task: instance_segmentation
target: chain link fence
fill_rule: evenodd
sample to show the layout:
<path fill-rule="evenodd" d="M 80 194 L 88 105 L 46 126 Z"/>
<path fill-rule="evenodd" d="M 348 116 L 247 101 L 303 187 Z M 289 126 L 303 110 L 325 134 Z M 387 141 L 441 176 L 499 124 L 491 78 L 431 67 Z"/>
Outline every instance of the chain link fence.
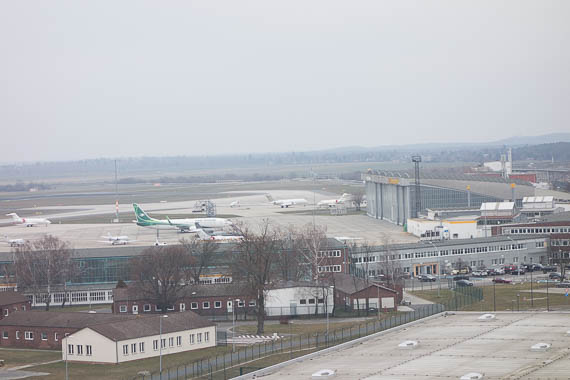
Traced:
<path fill-rule="evenodd" d="M 254 371 L 258 369 L 355 339 L 399 326 L 446 311 L 456 311 L 481 300 L 483 296 L 481 288 L 467 287 L 455 289 L 453 296 L 444 303 L 420 305 L 416 306 L 413 311 L 407 312 L 394 313 L 388 316 L 383 314 L 384 319 L 378 319 L 365 322 L 349 327 L 320 332 L 297 335 L 236 348 L 236 352 L 229 352 L 191 362 L 180 366 L 164 369 L 162 373 L 142 374 L 129 379 L 152 380 L 179 380 L 192 378 L 213 379 L 227 379 Z"/>

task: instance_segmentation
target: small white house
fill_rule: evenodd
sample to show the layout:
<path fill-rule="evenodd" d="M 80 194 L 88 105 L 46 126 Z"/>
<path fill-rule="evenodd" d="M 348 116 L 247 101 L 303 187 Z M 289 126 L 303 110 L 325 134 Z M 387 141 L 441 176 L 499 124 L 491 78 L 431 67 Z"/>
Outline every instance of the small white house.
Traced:
<path fill-rule="evenodd" d="M 266 294 L 265 306 L 266 316 L 274 316 L 305 315 L 332 313 L 334 306 L 334 288 L 329 286 L 318 286 L 306 284 L 292 283 L 288 285 L 285 282 L 278 287 L 270 290 Z"/>
<path fill-rule="evenodd" d="M 216 326 L 211 322 L 195 313 L 189 311 L 162 315 L 141 315 L 136 318 L 111 323 L 90 325 L 62 339 L 62 359 L 77 362 L 110 363 L 117 363 L 159 356 L 160 354 L 165 355 L 216 346 Z"/>

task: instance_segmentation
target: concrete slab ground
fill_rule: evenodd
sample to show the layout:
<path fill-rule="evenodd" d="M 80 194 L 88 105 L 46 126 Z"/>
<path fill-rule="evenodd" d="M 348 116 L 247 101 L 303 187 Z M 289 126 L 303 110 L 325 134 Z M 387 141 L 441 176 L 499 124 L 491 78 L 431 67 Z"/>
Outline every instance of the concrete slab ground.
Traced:
<path fill-rule="evenodd" d="M 125 235 L 134 241 L 130 245 L 148 246 L 156 241 L 156 230 L 140 227 L 133 223 L 106 224 L 102 223 L 89 224 L 89 216 L 108 214 L 111 220 L 115 205 L 53 206 L 58 213 L 50 216 L 48 212 L 41 216 L 51 220 L 52 224 L 48 226 L 27 227 L 19 226 L 8 226 L 0 228 L 0 235 L 13 239 L 37 239 L 48 233 L 70 242 L 73 247 L 82 248 L 105 247 L 109 243 L 102 243 L 100 237 L 109 233 L 114 236 Z M 253 226 L 267 219 L 281 226 L 293 225 L 302 226 L 313 222 L 313 205 L 291 207 L 284 209 L 272 204 L 267 200 L 265 191 L 252 194 L 251 190 L 247 196 L 237 192 L 234 197 L 215 199 L 218 214 L 238 215 L 233 221 L 242 221 Z M 402 227 L 383 221 L 374 219 L 362 214 L 354 215 L 335 216 L 321 212 L 314 215 L 314 223 L 327 226 L 327 235 L 331 237 L 347 237 L 356 239 L 360 242 L 368 241 L 372 244 L 382 244 L 386 235 L 392 243 L 418 242 L 413 235 L 403 232 Z M 151 215 L 163 220 L 166 215 L 191 215 L 196 200 L 190 201 L 140 204 Z M 313 192 L 305 191 L 275 190 L 271 192 L 272 198 L 277 199 L 304 198 L 313 203 Z M 179 233 L 175 230 L 161 230 L 160 241 L 172 244 L 189 235 Z M 85 224 L 64 224 L 65 218 L 80 217 L 85 218 Z M 0 245 L 0 252 L 10 252 L 10 247 L 8 243 Z M 131 212 L 132 205 L 121 205 L 121 212 Z M 314 198 L 317 202 L 328 197 L 317 193 Z M 240 207 L 229 207 L 232 201 L 240 201 Z M 66 207 L 73 211 L 65 212 Z M 133 212 L 132 219 L 136 219 Z"/>
<path fill-rule="evenodd" d="M 437 317 L 375 335 L 357 343 L 309 357 L 302 357 L 285 366 L 257 374 L 265 379 L 311 379 L 313 374 L 320 370 L 329 369 L 336 371 L 335 379 L 459 379 L 466 374 L 475 372 L 484 374 L 484 379 L 541 379 L 568 378 L 570 371 L 570 339 L 568 323 L 570 314 L 560 313 L 496 313 L 496 319 L 484 322 L 479 320 L 480 313 L 460 313 Z M 415 349 L 399 349 L 397 345 L 408 340 L 420 342 Z M 531 346 L 542 342 L 550 344 L 550 349 L 545 351 L 531 351 Z M 252 374 L 240 378 L 251 378 Z"/>

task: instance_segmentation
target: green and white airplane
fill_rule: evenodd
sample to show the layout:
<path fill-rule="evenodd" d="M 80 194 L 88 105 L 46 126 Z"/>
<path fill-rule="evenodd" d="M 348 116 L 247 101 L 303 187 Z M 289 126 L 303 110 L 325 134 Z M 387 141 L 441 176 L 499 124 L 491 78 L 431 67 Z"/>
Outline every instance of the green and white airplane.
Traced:
<path fill-rule="evenodd" d="M 170 219 L 166 216 L 166 220 L 160 220 L 152 218 L 137 204 L 133 204 L 136 217 L 136 223 L 138 226 L 156 229 L 177 229 L 182 232 L 197 232 L 203 228 L 220 229 L 233 225 L 233 224 L 230 220 L 222 218 L 199 218 L 177 219 Z"/>

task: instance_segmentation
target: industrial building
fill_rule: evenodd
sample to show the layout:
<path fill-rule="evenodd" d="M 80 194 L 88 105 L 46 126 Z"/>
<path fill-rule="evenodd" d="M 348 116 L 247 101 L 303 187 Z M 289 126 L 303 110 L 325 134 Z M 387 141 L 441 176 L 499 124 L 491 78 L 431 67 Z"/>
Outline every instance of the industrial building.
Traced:
<path fill-rule="evenodd" d="M 414 175 L 403 171 L 378 171 L 363 174 L 361 178 L 365 181 L 366 195 L 368 200 L 366 210 L 369 216 L 378 219 L 386 220 L 399 225 L 405 225 L 408 219 L 415 217 L 429 209 L 463 208 L 470 209 L 474 207 L 479 208 L 483 202 L 501 202 L 505 200 L 514 201 L 517 207 L 522 207 L 522 201 L 524 197 L 534 196 L 535 188 L 527 182 L 518 180 L 506 180 L 499 178 L 464 175 L 448 175 L 450 176 L 420 174 L 419 185 L 415 182 Z M 416 193 L 419 193 L 419 200 L 416 199 Z"/>

